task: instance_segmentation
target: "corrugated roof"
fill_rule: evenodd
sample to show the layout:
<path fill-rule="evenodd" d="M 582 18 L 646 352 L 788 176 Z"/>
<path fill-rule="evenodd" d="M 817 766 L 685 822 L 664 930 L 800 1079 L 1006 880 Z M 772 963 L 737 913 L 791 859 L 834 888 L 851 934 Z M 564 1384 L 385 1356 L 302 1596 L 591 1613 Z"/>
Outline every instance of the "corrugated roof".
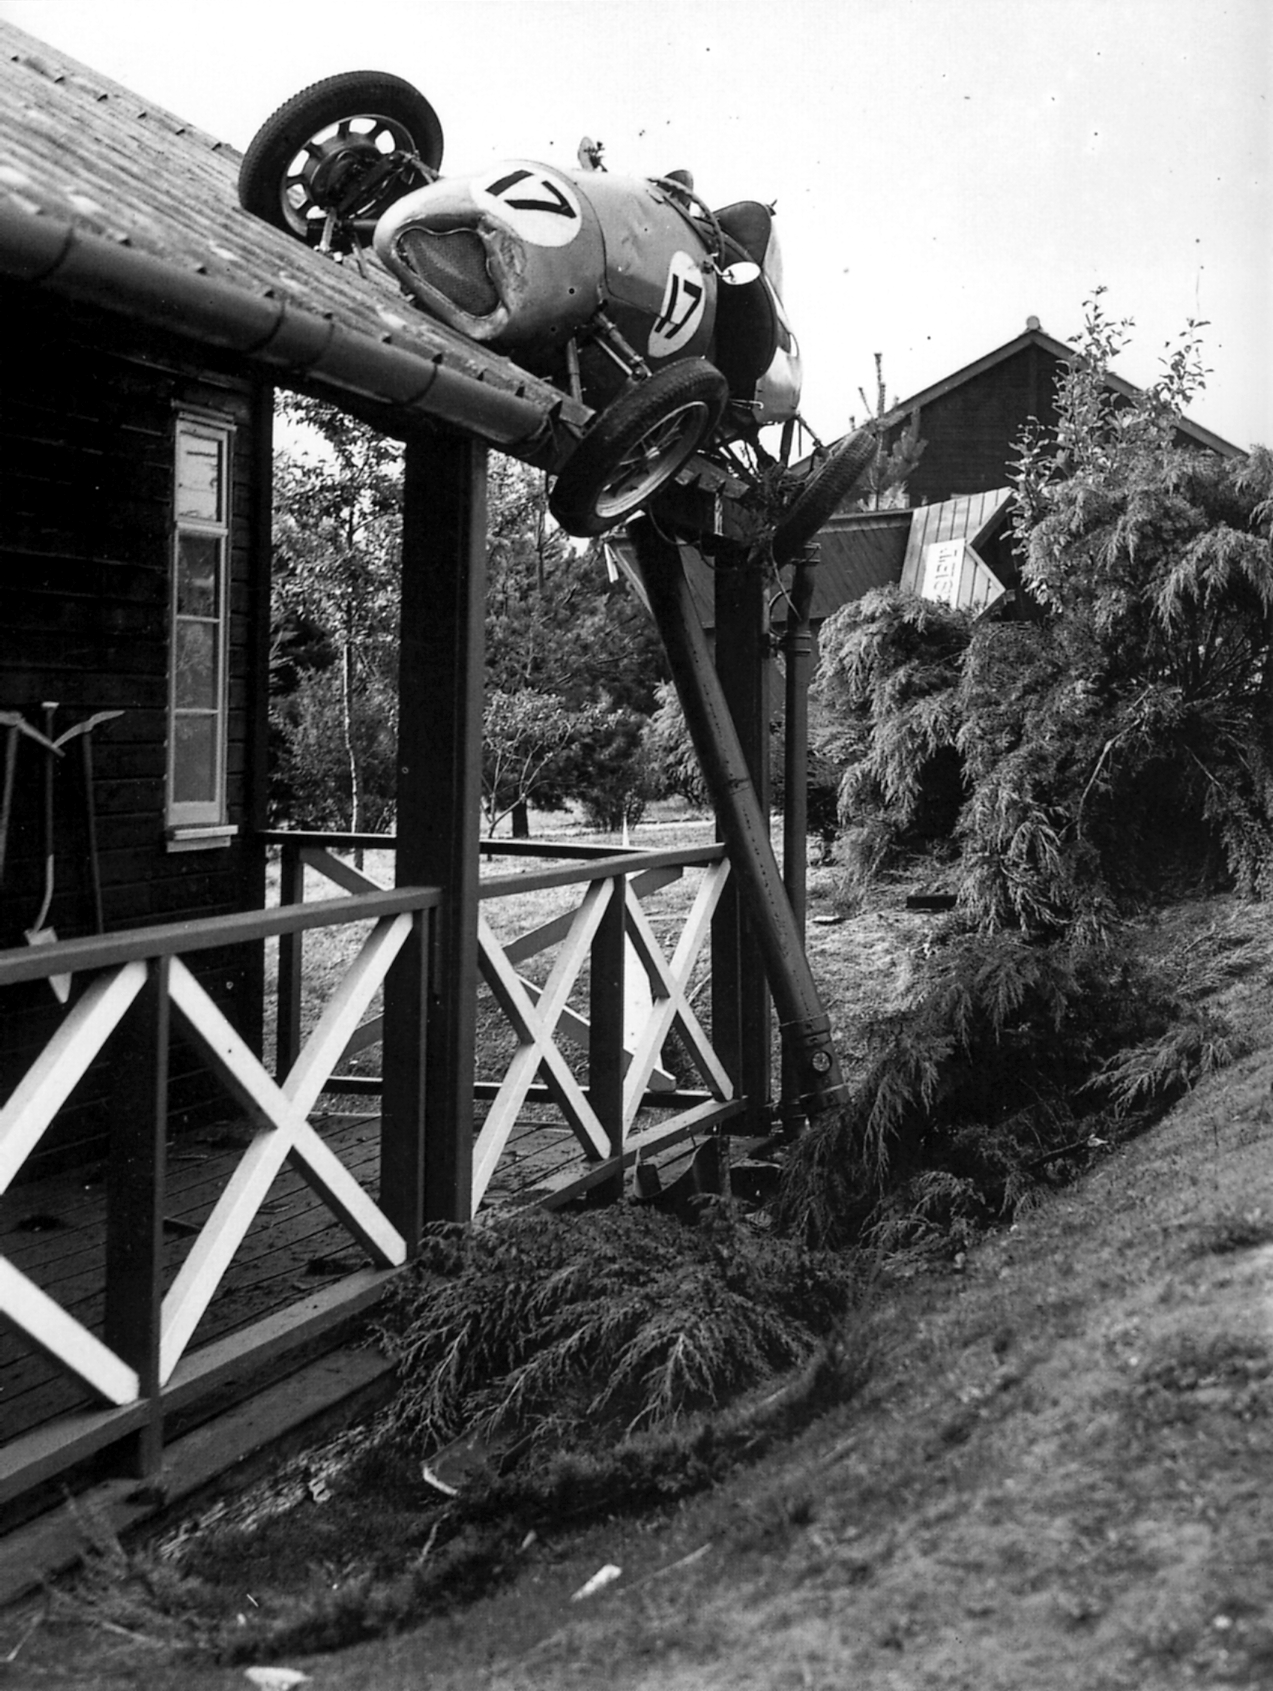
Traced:
<path fill-rule="evenodd" d="M 914 592 L 918 591 L 925 548 L 931 544 L 960 539 L 965 540 L 975 551 L 1004 519 L 1013 496 L 1011 487 L 962 496 L 931 505 L 914 508 L 900 579 L 902 587 Z"/>
<path fill-rule="evenodd" d="M 858 598 L 871 589 L 900 581 L 913 512 L 907 509 L 835 514 L 818 535 L 821 561 L 815 570 L 811 621 L 820 622 L 845 603 Z M 779 621 L 783 620 L 779 610 L 775 613 Z"/>
<path fill-rule="evenodd" d="M 839 515 L 819 534 L 820 562 L 815 568 L 811 621 L 818 624 L 842 605 L 875 587 L 899 582 L 912 512 L 904 509 Z M 681 542 L 680 553 L 689 589 L 703 628 L 715 628 L 715 566 L 694 546 Z M 607 544 L 630 581 L 636 586 L 640 579 L 629 540 L 610 537 Z M 773 625 L 779 629 L 786 621 L 786 601 L 776 589 L 771 611 Z"/>
<path fill-rule="evenodd" d="M 318 254 L 241 210 L 237 197 L 238 152 L 6 23 L 0 22 L 0 273 L 214 345 L 226 346 L 336 396 L 355 395 L 399 419 L 412 413 L 438 417 L 513 449 L 546 432 L 566 451 L 591 414 L 556 389 L 415 312 L 373 259 L 365 276 Z M 559 456 L 550 437 L 539 457 L 551 463 Z"/>

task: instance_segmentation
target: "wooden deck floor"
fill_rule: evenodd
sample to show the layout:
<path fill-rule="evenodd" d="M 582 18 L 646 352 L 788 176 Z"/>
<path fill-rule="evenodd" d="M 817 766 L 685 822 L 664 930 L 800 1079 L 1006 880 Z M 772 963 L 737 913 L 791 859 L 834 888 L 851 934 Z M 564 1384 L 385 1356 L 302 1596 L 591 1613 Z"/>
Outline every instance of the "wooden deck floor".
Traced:
<path fill-rule="evenodd" d="M 277 1178 L 194 1336 L 194 1348 L 222 1338 L 343 1275 L 367 1266 L 369 1259 L 296 1172 L 286 1167 Z M 100 1164 L 18 1185 L 0 1196 L 0 1252 L 89 1329 L 101 1334 L 104 1273 L 104 1176 Z M 228 1122 L 186 1134 L 170 1149 L 165 1216 L 165 1277 L 169 1285 L 251 1136 L 243 1124 Z M 88 1393 L 41 1354 L 21 1332 L 0 1328 L 0 1445 L 66 1413 L 93 1406 Z M 537 1187 L 581 1161 L 577 1142 L 570 1129 L 533 1116 L 547 1113 L 533 1110 L 520 1125 L 492 1179 L 487 1205 L 534 1202 Z M 363 1186 L 374 1194 L 379 1172 L 379 1120 L 373 1113 L 333 1114 L 313 1118 L 325 1141 Z M 691 1152 L 684 1144 L 659 1159 L 671 1173 Z"/>

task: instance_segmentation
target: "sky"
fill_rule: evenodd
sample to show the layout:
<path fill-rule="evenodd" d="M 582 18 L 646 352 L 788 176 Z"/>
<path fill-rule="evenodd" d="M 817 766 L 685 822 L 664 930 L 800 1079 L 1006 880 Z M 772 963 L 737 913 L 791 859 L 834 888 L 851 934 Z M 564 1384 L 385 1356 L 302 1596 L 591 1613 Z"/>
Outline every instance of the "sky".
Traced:
<path fill-rule="evenodd" d="M 609 169 L 650 175 L 688 166 L 701 196 L 719 207 L 742 197 L 776 203 L 785 269 L 784 300 L 804 357 L 804 414 L 823 438 L 837 437 L 875 401 L 875 354 L 880 353 L 890 402 L 914 394 L 1015 337 L 1032 315 L 1060 341 L 1080 333 L 1085 303 L 1100 286 L 1108 315 L 1135 320 L 1117 372 L 1145 386 L 1190 319 L 1202 319 L 1207 388 L 1190 415 L 1240 447 L 1273 441 L 1273 0 L 411 0 L 228 1 L 187 7 L 168 0 L 0 0 L 1 16 L 240 149 L 274 108 L 306 84 L 343 70 L 387 69 L 415 83 L 437 108 L 446 136 L 444 175 L 514 156 L 570 167 L 583 134 L 603 142 Z"/>

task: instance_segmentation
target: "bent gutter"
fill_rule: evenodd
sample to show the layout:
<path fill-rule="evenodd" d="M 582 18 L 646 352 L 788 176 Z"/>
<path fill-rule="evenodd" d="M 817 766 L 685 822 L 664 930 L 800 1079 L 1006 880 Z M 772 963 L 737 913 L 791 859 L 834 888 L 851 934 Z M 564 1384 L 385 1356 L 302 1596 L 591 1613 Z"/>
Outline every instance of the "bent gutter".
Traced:
<path fill-rule="evenodd" d="M 579 406 L 579 418 L 565 415 L 568 401 L 546 386 L 541 397 L 508 391 L 446 364 L 445 350 L 429 355 L 395 344 L 387 331 L 378 341 L 340 326 L 329 317 L 298 308 L 269 291 L 254 295 L 198 270 L 185 271 L 122 244 L 114 244 L 46 214 L 37 217 L 0 206 L 0 276 L 46 289 L 69 299 L 101 307 L 207 345 L 214 345 L 348 394 L 465 429 L 513 455 L 528 458 L 551 470 L 568 455 L 590 414 Z"/>

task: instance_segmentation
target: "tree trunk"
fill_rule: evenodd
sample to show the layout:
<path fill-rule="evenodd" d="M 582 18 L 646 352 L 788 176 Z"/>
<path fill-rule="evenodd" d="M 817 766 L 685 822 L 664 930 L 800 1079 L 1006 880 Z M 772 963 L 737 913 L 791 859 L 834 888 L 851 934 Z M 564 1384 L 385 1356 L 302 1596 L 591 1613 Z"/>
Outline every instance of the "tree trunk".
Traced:
<path fill-rule="evenodd" d="M 512 838 L 517 839 L 530 839 L 528 804 L 525 800 L 520 800 L 512 807 L 511 818 Z"/>

